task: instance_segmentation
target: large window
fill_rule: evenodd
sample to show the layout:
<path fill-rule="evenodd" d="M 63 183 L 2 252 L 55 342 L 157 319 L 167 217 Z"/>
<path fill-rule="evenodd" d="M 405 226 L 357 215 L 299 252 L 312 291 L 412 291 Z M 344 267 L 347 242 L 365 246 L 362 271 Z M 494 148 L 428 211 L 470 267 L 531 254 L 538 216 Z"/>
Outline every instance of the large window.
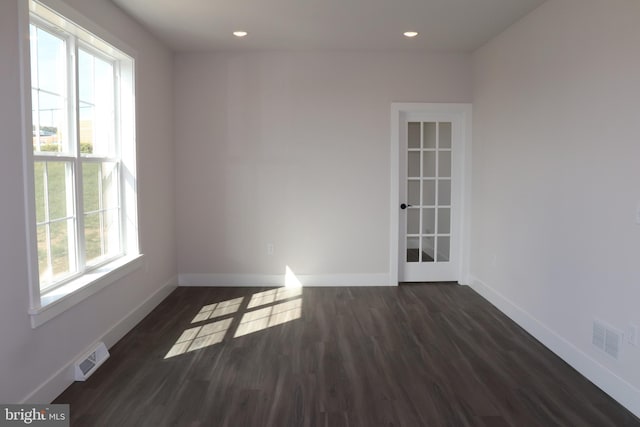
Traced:
<path fill-rule="evenodd" d="M 121 265 L 123 258 L 138 255 L 135 204 L 135 153 L 133 93 L 133 58 L 38 2 L 32 0 L 30 4 L 29 37 L 31 96 L 31 137 L 28 156 L 33 171 L 32 190 L 33 224 L 31 228 L 32 252 L 33 272 L 37 269 L 37 297 L 31 304 L 36 311 L 47 303 L 89 284 L 95 279 Z M 91 273 L 90 281 L 84 277 Z M 49 294 L 57 296 L 47 300 Z"/>

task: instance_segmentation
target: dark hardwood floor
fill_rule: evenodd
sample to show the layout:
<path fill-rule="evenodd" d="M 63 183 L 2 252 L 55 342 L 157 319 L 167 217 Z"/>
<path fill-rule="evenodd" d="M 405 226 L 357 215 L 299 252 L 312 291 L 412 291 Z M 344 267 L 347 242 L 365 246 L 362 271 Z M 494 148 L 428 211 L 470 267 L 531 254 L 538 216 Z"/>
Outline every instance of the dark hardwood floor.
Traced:
<path fill-rule="evenodd" d="M 304 288 L 301 293 L 252 288 L 179 288 L 111 349 L 111 358 L 84 383 L 73 383 L 54 403 L 70 403 L 72 426 L 411 426 L 640 426 L 640 421 L 466 286 L 432 284 L 382 288 Z"/>

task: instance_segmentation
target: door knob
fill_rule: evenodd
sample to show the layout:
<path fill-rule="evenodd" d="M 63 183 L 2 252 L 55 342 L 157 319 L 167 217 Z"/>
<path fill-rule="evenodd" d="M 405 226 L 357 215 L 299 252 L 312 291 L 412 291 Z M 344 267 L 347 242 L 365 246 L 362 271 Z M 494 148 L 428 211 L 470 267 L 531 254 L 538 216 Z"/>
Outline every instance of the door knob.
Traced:
<path fill-rule="evenodd" d="M 411 205 L 407 205 L 409 204 L 402 203 L 400 206 L 401 209 L 404 210 L 407 208 L 413 206 Z"/>

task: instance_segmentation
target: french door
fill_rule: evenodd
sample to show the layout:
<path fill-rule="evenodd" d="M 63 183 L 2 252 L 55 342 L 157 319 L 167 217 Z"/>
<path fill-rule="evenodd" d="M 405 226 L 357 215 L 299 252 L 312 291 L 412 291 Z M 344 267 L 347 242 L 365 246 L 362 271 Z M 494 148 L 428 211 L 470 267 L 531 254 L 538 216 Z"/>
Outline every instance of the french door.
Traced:
<path fill-rule="evenodd" d="M 433 108 L 423 110 L 400 112 L 397 127 L 399 147 L 398 194 L 398 280 L 402 282 L 455 281 L 460 280 L 462 215 L 463 162 L 465 144 L 466 116 L 450 109 L 451 104 L 444 104 L 441 112 L 436 104 L 427 104 Z"/>

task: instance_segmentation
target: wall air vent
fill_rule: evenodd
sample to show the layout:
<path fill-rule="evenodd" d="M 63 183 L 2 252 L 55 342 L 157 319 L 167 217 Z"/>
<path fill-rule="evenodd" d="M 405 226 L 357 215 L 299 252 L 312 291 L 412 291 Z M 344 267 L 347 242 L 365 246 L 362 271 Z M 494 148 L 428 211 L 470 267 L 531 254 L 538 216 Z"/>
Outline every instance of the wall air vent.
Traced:
<path fill-rule="evenodd" d="M 100 342 L 95 345 L 93 349 L 75 362 L 74 365 L 74 376 L 76 381 L 84 381 L 98 369 L 109 357 L 109 353 L 104 343 Z"/>
<path fill-rule="evenodd" d="M 612 357 L 618 359 L 622 344 L 623 336 L 622 332 L 598 320 L 594 320 L 593 325 L 593 330 L 592 341 L 593 345 L 606 353 Z"/>

